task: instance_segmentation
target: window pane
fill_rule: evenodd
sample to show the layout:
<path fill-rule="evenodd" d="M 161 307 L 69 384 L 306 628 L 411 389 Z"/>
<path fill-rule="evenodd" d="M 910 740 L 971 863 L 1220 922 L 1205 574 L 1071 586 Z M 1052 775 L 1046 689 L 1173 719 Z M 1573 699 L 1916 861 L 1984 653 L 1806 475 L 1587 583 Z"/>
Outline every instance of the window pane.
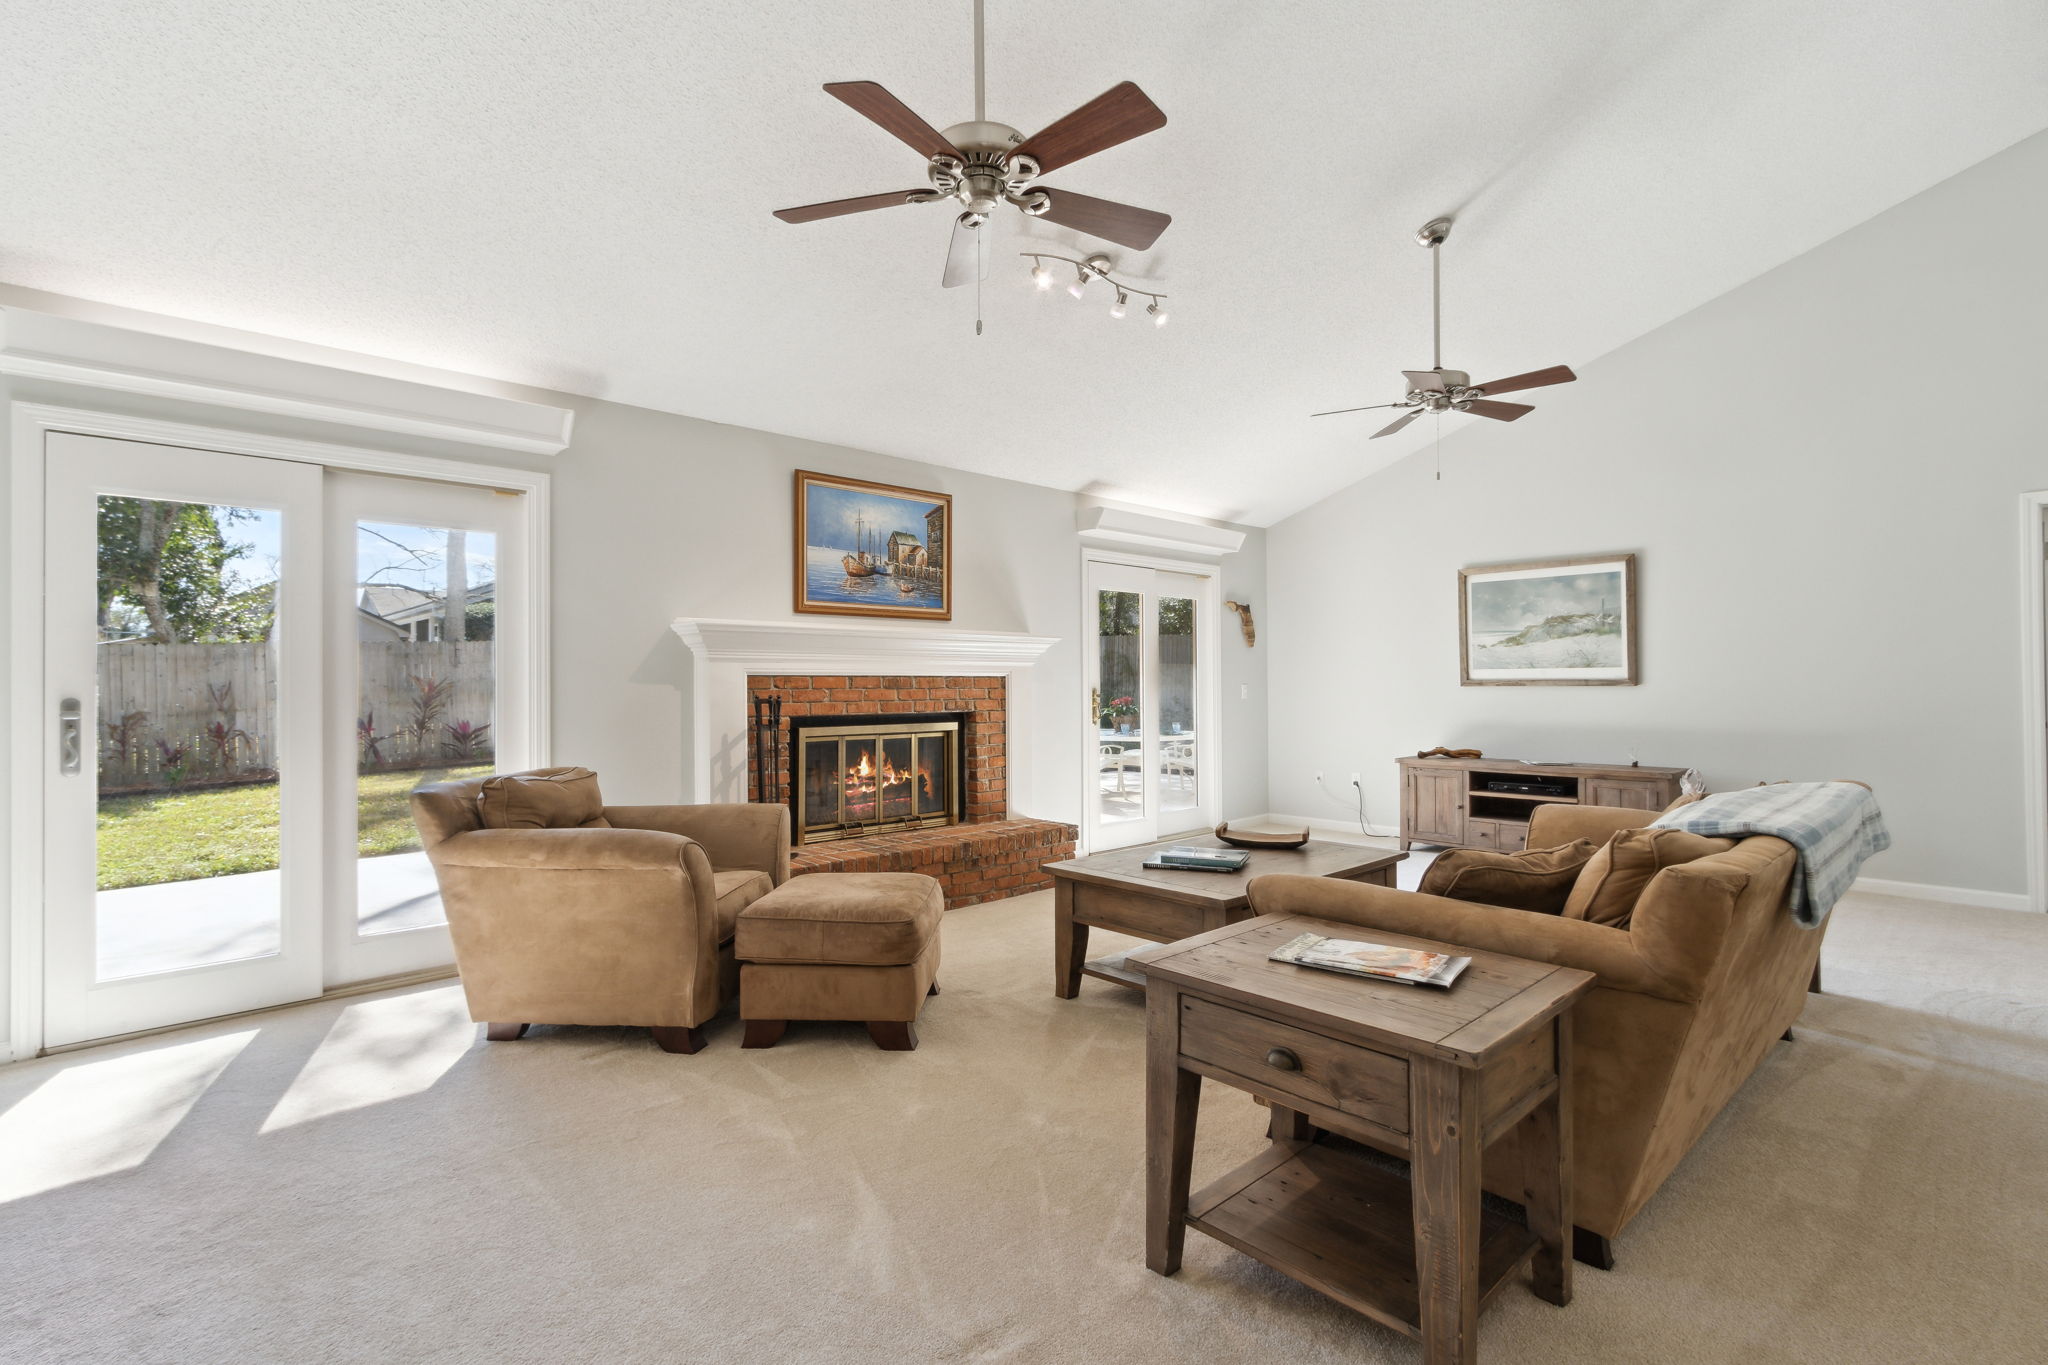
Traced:
<path fill-rule="evenodd" d="M 495 534 L 365 520 L 357 525 L 357 635 L 358 645 L 357 756 L 358 930 L 365 934 L 414 929 L 446 922 L 436 884 L 410 815 L 409 794 L 423 783 L 478 778 L 495 772 Z"/>
<path fill-rule="evenodd" d="M 1144 814 L 1142 744 L 1145 718 L 1142 714 L 1142 596 L 1136 592 L 1098 591 L 1099 780 L 1101 820 L 1112 822 L 1141 819 Z"/>
<path fill-rule="evenodd" d="M 97 708 L 81 719 L 97 749 L 96 975 L 108 980 L 273 955 L 281 948 L 281 915 L 276 663 L 273 648 L 283 522 L 278 511 L 103 496 L 99 499 Z"/>
<path fill-rule="evenodd" d="M 1158 599 L 1158 665 L 1160 730 L 1159 805 L 1162 813 L 1194 809 L 1199 805 L 1198 778 L 1198 737 L 1195 732 L 1195 692 L 1196 604 L 1192 599 L 1164 597 Z"/>

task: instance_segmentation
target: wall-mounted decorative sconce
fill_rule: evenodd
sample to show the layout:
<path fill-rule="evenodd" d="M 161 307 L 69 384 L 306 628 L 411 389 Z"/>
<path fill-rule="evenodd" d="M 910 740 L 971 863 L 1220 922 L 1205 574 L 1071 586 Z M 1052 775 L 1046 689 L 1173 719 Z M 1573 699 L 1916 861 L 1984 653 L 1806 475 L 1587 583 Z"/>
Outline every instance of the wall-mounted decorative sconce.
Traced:
<path fill-rule="evenodd" d="M 1145 310 L 1156 326 L 1164 327 L 1169 317 L 1162 305 L 1167 295 L 1141 289 L 1113 278 L 1110 272 L 1113 264 L 1108 256 L 1099 253 L 1080 260 L 1053 254 L 1025 252 L 1019 254 L 1035 262 L 1030 275 L 1039 291 L 1049 291 L 1055 282 L 1055 270 L 1045 262 L 1056 261 L 1074 267 L 1075 278 L 1066 285 L 1066 291 L 1077 300 L 1085 296 L 1089 282 L 1099 278 L 1114 291 L 1114 301 L 1108 310 L 1112 319 L 1125 317 L 1132 294 L 1152 301 Z"/>
<path fill-rule="evenodd" d="M 1226 600 L 1224 606 L 1239 616 L 1245 644 L 1249 647 L 1255 645 L 1255 628 L 1252 604 Z"/>

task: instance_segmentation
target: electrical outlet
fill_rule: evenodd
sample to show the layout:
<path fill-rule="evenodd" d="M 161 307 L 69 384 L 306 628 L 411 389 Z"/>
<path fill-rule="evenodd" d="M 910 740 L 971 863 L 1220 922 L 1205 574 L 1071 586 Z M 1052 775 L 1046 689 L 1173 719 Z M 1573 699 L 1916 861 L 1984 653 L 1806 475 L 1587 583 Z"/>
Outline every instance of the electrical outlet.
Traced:
<path fill-rule="evenodd" d="M 1249 694 L 1249 684 L 1241 684 L 1240 689 L 1240 700 L 1248 700 Z"/>

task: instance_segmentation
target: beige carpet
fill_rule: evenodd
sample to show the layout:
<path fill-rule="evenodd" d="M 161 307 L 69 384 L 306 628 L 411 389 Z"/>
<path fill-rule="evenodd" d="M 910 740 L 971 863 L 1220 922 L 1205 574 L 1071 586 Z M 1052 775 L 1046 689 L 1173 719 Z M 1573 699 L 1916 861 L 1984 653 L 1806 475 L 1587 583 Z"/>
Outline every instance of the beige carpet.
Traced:
<path fill-rule="evenodd" d="M 954 911 L 946 923 L 946 966 L 915 1054 L 881 1054 L 858 1027 L 798 1025 L 774 1051 L 743 1052 L 729 1017 L 695 1058 L 659 1054 L 643 1031 L 541 1030 L 519 1044 L 483 1044 L 452 985 L 308 1006 L 0 1071 L 0 1358 L 10 1362 L 395 1362 L 1417 1361 L 1414 1345 L 1195 1233 L 1177 1279 L 1152 1276 L 1141 1260 L 1141 1013 L 1137 996 L 1091 980 L 1074 1003 L 1050 995 L 1049 896 Z M 1863 897 L 1839 908 L 1825 961 L 1830 993 L 1812 1002 L 1796 1043 L 1780 1046 L 1620 1245 L 1616 1272 L 1579 1271 L 1577 1303 L 1560 1311 L 1513 1287 L 1481 1319 L 1485 1361 L 2038 1361 L 2048 1357 L 2048 918 Z M 1261 1111 L 1234 1092 L 1209 1092 L 1196 1180 L 1261 1143 Z"/>

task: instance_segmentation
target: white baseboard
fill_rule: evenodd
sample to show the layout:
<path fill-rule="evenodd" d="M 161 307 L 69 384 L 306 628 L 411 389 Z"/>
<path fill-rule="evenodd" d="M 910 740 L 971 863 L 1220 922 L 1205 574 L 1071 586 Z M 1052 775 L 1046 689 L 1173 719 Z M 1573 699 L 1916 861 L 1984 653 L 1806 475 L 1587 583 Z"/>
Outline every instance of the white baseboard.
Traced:
<path fill-rule="evenodd" d="M 2028 911 L 2035 909 L 2030 897 L 2022 893 L 2009 893 L 1864 877 L 1860 877 L 1852 884 L 1851 891 L 1880 895 L 1903 897 L 1976 908 Z"/>
<path fill-rule="evenodd" d="M 1282 828 L 1306 826 L 1310 829 L 1358 835 L 1360 822 L 1355 819 L 1336 819 L 1269 813 L 1241 818 L 1240 823 L 1251 824 L 1271 824 Z M 1368 824 L 1364 832 L 1371 836 L 1392 838 L 1398 836 L 1398 828 Z"/>

